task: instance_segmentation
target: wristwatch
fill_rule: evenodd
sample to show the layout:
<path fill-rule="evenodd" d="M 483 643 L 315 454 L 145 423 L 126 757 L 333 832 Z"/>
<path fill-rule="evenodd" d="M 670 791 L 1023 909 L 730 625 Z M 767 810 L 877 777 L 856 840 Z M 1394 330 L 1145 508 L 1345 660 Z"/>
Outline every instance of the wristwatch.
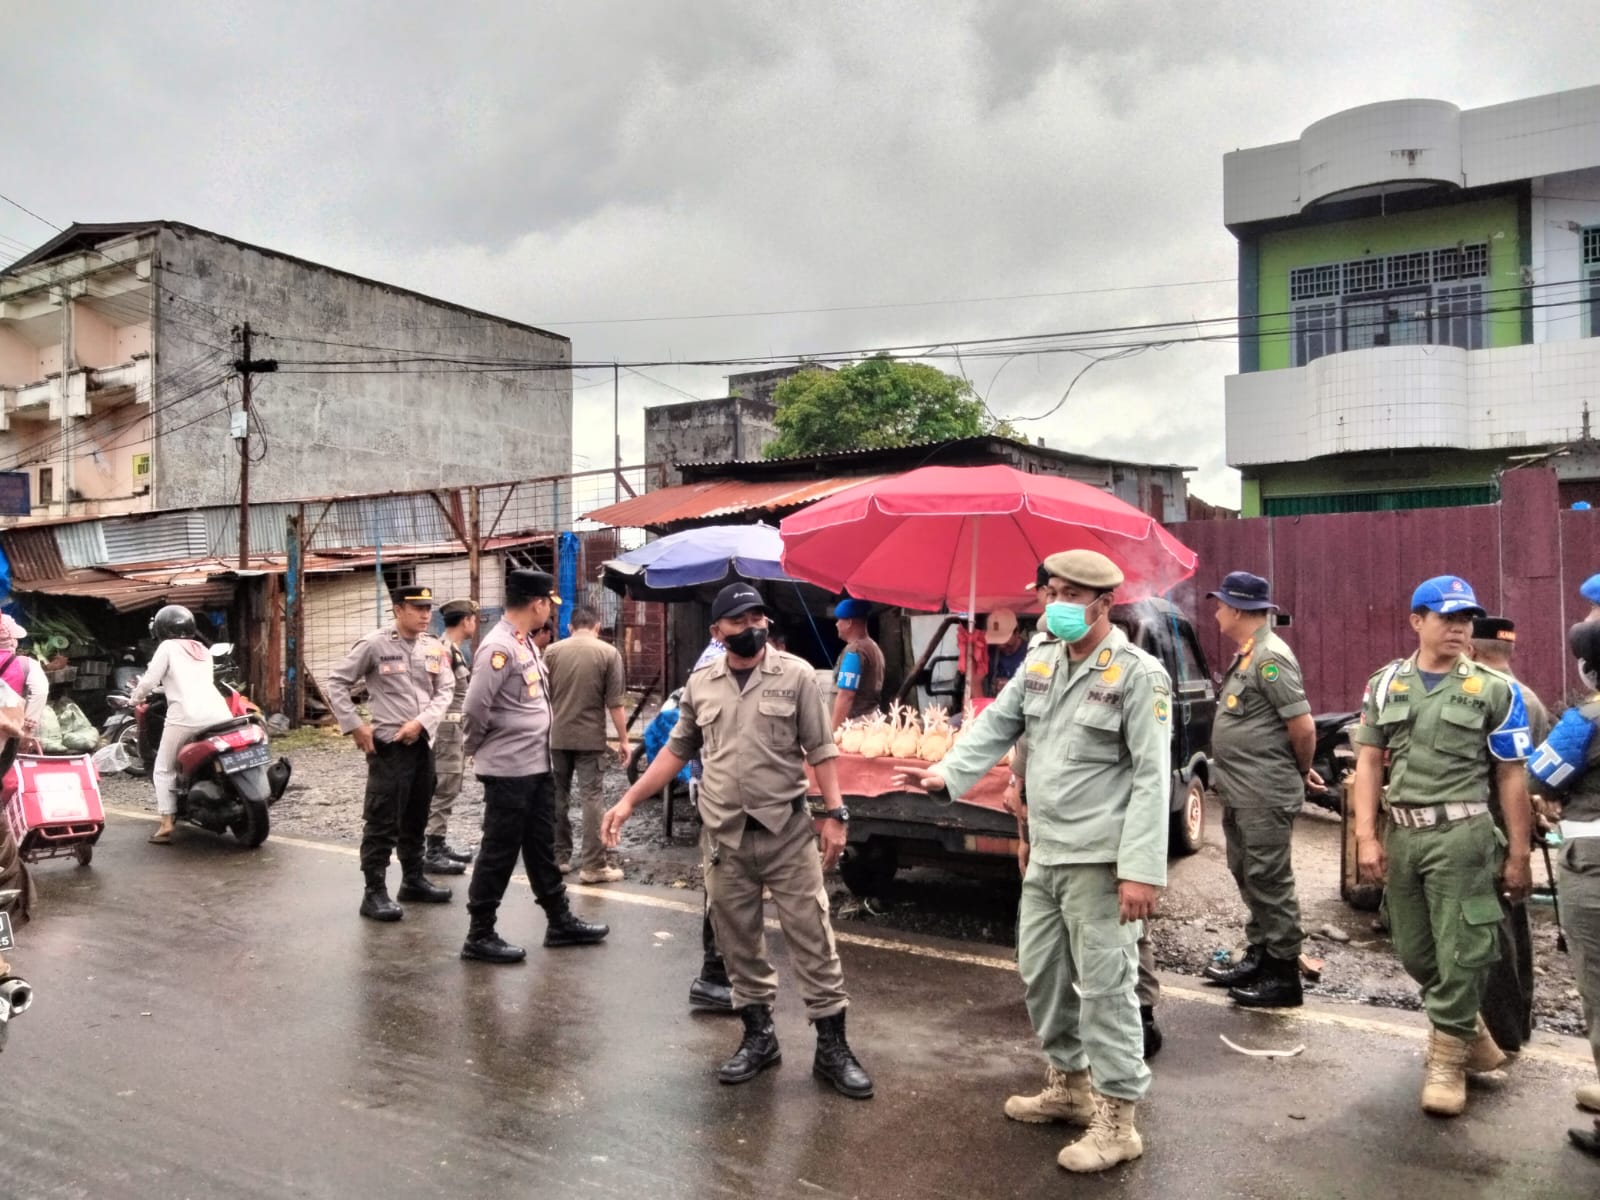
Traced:
<path fill-rule="evenodd" d="M 850 821 L 850 815 L 848 809 L 842 805 L 839 807 L 831 809 L 824 808 L 819 815 L 822 818 L 834 819 L 846 824 Z"/>

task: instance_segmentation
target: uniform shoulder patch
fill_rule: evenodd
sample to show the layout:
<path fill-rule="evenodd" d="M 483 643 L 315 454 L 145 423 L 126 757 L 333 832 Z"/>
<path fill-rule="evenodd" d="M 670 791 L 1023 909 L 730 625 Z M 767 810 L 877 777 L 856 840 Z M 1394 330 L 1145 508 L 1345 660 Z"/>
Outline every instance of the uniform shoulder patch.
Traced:
<path fill-rule="evenodd" d="M 1168 722 L 1170 714 L 1170 706 L 1169 702 L 1166 698 L 1158 697 L 1154 702 L 1154 714 L 1158 722 L 1164 724 Z"/>
<path fill-rule="evenodd" d="M 497 670 L 503 669 L 509 660 L 509 655 L 504 651 L 496 650 L 491 653 L 490 660 L 490 665 L 492 669 Z"/>
<path fill-rule="evenodd" d="M 1278 665 L 1275 661 L 1268 661 L 1261 664 L 1259 668 L 1259 672 L 1262 678 L 1268 682 L 1275 682 L 1279 677 L 1280 673 L 1280 669 Z"/>
<path fill-rule="evenodd" d="M 1108 667 L 1111 663 L 1114 651 L 1109 646 L 1101 650 L 1095 661 L 1095 668 L 1100 669 Z"/>

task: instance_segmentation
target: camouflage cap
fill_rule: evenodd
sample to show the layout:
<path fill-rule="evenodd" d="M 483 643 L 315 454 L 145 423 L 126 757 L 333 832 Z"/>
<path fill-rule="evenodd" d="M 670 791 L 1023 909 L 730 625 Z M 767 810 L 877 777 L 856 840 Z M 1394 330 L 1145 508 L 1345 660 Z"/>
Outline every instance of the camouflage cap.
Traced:
<path fill-rule="evenodd" d="M 1124 582 L 1124 573 L 1108 556 L 1092 550 L 1077 549 L 1049 555 L 1043 562 L 1042 570 L 1051 577 L 1059 578 L 1081 586 L 1104 591 L 1112 590 Z"/>
<path fill-rule="evenodd" d="M 463 598 L 449 600 L 439 607 L 440 616 L 447 618 L 459 616 L 464 617 L 478 614 L 478 605 L 470 599 Z"/>

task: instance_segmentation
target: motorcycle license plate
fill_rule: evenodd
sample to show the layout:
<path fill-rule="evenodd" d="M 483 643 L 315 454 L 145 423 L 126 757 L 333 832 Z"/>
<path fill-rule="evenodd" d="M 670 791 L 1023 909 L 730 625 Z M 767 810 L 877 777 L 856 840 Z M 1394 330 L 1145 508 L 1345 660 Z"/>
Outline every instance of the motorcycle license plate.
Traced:
<path fill-rule="evenodd" d="M 12 949 L 15 945 L 10 914 L 0 910 L 0 951 Z"/>
<path fill-rule="evenodd" d="M 267 764 L 270 758 L 270 748 L 265 745 L 258 745 L 220 755 L 220 761 L 223 771 L 230 774 Z"/>

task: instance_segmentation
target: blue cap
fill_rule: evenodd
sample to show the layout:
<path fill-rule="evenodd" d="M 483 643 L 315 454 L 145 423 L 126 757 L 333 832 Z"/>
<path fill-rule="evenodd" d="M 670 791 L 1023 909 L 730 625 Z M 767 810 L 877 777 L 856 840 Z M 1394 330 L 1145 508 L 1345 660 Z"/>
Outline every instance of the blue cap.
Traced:
<path fill-rule="evenodd" d="M 1600 574 L 1596 574 L 1589 577 L 1580 588 L 1580 595 L 1592 604 L 1600 604 Z"/>
<path fill-rule="evenodd" d="M 1260 611 L 1276 608 L 1270 597 L 1270 585 L 1268 580 L 1252 573 L 1240 571 L 1227 574 L 1218 590 L 1210 592 L 1208 596 L 1218 599 L 1230 607 L 1243 611 Z"/>
<path fill-rule="evenodd" d="M 866 619 L 870 614 L 872 605 L 867 601 L 855 598 L 845 598 L 836 603 L 834 615 L 836 619 Z"/>
<path fill-rule="evenodd" d="M 1412 596 L 1411 609 L 1423 607 L 1442 615 L 1465 613 L 1480 617 L 1487 615 L 1486 610 L 1479 604 L 1471 587 L 1465 580 L 1454 576 L 1440 576 L 1426 580 L 1417 587 Z"/>

